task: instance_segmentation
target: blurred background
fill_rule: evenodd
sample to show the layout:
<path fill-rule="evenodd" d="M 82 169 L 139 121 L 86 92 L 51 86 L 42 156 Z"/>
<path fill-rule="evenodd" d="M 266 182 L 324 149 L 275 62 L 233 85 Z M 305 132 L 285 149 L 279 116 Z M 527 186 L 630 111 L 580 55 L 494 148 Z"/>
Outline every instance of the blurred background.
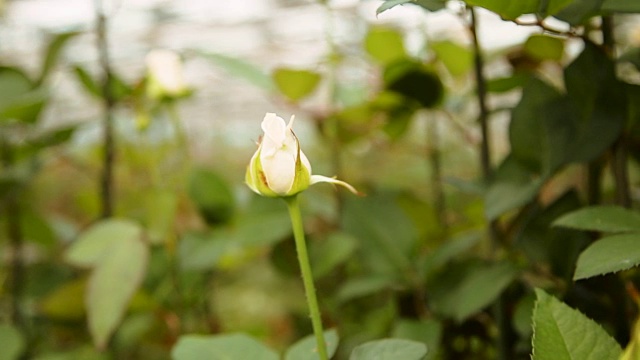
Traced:
<path fill-rule="evenodd" d="M 509 314 L 512 358 L 529 358 L 533 287 L 543 284 L 565 290 L 575 258 L 588 240 L 572 232 L 565 258 L 554 258 L 557 249 L 530 247 L 530 239 L 549 238 L 551 217 L 578 206 L 586 170 L 568 164 L 543 186 L 536 182 L 548 174 L 503 166 L 513 160 L 510 122 L 532 77 L 563 91 L 566 68 L 586 50 L 585 38 L 602 44 L 600 12 L 576 7 L 542 23 L 532 14 L 495 13 L 478 7 L 473 12 L 461 1 L 421 1 L 381 10 L 393 1 L 234 0 L 0 0 L 0 204 L 1 254 L 0 347 L 9 349 L 0 359 L 165 359 L 184 334 L 248 333 L 279 352 L 310 332 L 286 208 L 280 201 L 257 197 L 244 184 L 245 170 L 261 134 L 260 123 L 266 112 L 296 118 L 296 133 L 316 175 L 338 176 L 368 194 L 362 199 L 327 185 L 316 185 L 302 195 L 306 229 L 326 326 L 338 329 L 342 340 L 335 359 L 346 359 L 352 348 L 368 340 L 389 336 L 417 339 L 430 347 L 428 359 L 496 359 L 497 319 L 488 307 L 502 291 L 510 291 Z M 640 19 L 634 14 L 619 14 L 613 32 L 618 53 L 617 74 L 630 84 L 639 84 Z M 511 247 L 498 251 L 486 230 L 498 219 Z M 508 168 L 500 175 L 517 177 L 517 186 L 488 189 L 495 168 Z M 534 212 L 563 200 L 570 189 L 572 198 L 551 215 Z M 603 199 L 613 199 L 613 176 L 604 174 Z M 481 61 L 486 88 L 479 92 L 475 61 Z M 637 167 L 631 166 L 631 184 L 637 184 Z M 536 114 L 537 109 L 526 108 L 519 113 Z M 482 284 L 480 290 L 464 284 Z"/>

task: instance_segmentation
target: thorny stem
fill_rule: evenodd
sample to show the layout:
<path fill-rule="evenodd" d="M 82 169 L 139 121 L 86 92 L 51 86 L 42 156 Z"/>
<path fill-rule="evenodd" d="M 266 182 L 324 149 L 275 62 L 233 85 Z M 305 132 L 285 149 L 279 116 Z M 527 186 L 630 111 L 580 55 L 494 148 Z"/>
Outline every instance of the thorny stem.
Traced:
<path fill-rule="evenodd" d="M 328 360 L 328 358 L 319 308 L 308 255 L 304 232 L 302 219 L 300 211 L 298 195 L 285 198 L 291 220 L 296 246 L 299 263 L 308 305 L 314 333 L 317 345 L 317 350 L 321 360 Z"/>
<path fill-rule="evenodd" d="M 103 135 L 103 144 L 104 148 L 103 157 L 103 170 L 101 178 L 101 196 L 102 206 L 101 217 L 106 218 L 113 215 L 114 201 L 114 186 L 113 173 L 115 154 L 113 115 L 116 100 L 112 90 L 112 71 L 109 56 L 107 33 L 107 19 L 103 9 L 103 5 L 101 0 L 95 0 L 94 4 L 96 13 L 96 20 L 97 46 L 99 53 L 99 60 L 103 72 L 102 93 L 104 104 Z"/>
<path fill-rule="evenodd" d="M 488 123 L 490 111 L 488 110 L 486 80 L 483 74 L 484 62 L 477 33 L 478 22 L 474 7 L 469 7 L 471 21 L 469 28 L 472 35 L 473 48 L 474 52 L 474 70 L 476 82 L 478 103 L 480 112 L 478 119 L 481 129 L 480 160 L 484 181 L 488 183 L 492 176 L 492 169 L 490 156 L 489 137 L 489 127 Z M 498 360 L 508 360 L 512 358 L 511 353 L 510 339 L 512 331 L 510 327 L 509 320 L 505 313 L 506 296 L 502 293 L 496 301 L 493 307 L 493 312 L 499 331 L 497 342 L 498 354 Z M 500 244 L 500 237 L 497 220 L 492 220 L 489 224 L 489 233 L 494 251 L 494 256 Z"/>

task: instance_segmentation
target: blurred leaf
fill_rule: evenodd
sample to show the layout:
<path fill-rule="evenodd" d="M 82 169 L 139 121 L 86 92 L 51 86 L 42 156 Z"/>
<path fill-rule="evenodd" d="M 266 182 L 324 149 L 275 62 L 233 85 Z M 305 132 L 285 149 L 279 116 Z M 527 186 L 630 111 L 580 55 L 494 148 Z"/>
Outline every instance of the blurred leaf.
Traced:
<path fill-rule="evenodd" d="M 346 143 L 356 140 L 370 133 L 377 125 L 375 121 L 376 117 L 376 110 L 372 107 L 370 103 L 366 102 L 345 107 L 332 115 L 337 123 L 339 129 L 337 129 L 340 140 Z M 324 123 L 329 124 L 332 122 L 328 121 Z"/>
<path fill-rule="evenodd" d="M 53 129 L 29 139 L 23 144 L 22 143 L 18 150 L 20 157 L 28 157 L 37 155 L 42 150 L 46 148 L 56 146 L 67 142 L 72 136 L 77 126 L 67 126 L 61 128 Z"/>
<path fill-rule="evenodd" d="M 162 189 L 151 189 L 145 196 L 146 207 L 145 218 L 145 227 L 148 233 L 151 243 L 156 244 L 160 244 L 168 240 L 169 237 L 175 237 L 174 228 L 174 223 L 178 208 L 178 195 L 173 191 Z"/>
<path fill-rule="evenodd" d="M 583 208 L 565 215 L 555 221 L 553 225 L 585 230 L 608 232 L 632 232 L 636 231 L 640 232 L 640 213 L 617 206 L 592 206 Z"/>
<path fill-rule="evenodd" d="M 536 197 L 540 188 L 545 180 L 543 177 L 538 176 L 514 159 L 512 155 L 509 155 L 498 168 L 495 174 L 495 178 L 490 185 L 486 192 L 484 201 L 485 207 L 485 216 L 490 220 L 496 219 L 508 211 L 512 210 L 530 202 Z"/>
<path fill-rule="evenodd" d="M 84 88 L 89 94 L 99 98 L 102 97 L 102 90 L 97 80 L 92 77 L 87 71 L 86 69 L 78 65 L 72 67 L 77 78 Z"/>
<path fill-rule="evenodd" d="M 604 1 L 605 0 L 575 0 L 570 2 L 568 6 L 564 7 L 562 10 L 555 14 L 555 17 L 570 24 L 575 26 L 587 23 L 593 17 L 600 13 L 600 9 Z"/>
<path fill-rule="evenodd" d="M 188 191 L 190 197 L 195 203 L 203 219 L 210 225 L 217 225 L 226 223 L 232 218 L 235 208 L 235 200 L 232 192 L 228 184 L 220 175 L 213 171 L 202 168 L 196 168 L 191 171 L 189 179 Z"/>
<path fill-rule="evenodd" d="M 336 301 L 340 303 L 344 303 L 350 300 L 366 296 L 383 291 L 383 290 L 388 289 L 397 284 L 397 281 L 392 278 L 381 276 L 369 276 L 362 278 L 355 278 L 347 279 L 345 283 L 341 286 L 336 295 Z"/>
<path fill-rule="evenodd" d="M 57 62 L 60 54 L 62 50 L 68 41 L 75 36 L 79 34 L 78 32 L 65 32 L 56 35 L 49 41 L 43 62 L 41 66 L 40 73 L 39 77 L 36 83 L 39 85 L 43 83 Z"/>
<path fill-rule="evenodd" d="M 386 85 L 386 89 L 397 93 L 416 101 L 424 108 L 432 108 L 438 105 L 444 96 L 444 87 L 440 79 L 436 73 L 430 70 L 423 64 L 410 60 L 401 60 L 390 64 L 385 68 L 383 77 Z"/>
<path fill-rule="evenodd" d="M 482 238 L 481 234 L 477 232 L 470 232 L 468 233 L 459 234 L 446 241 L 427 256 L 424 258 L 424 264 L 423 273 L 425 277 L 429 277 L 436 271 L 443 266 L 449 261 L 470 249 L 478 243 Z"/>
<path fill-rule="evenodd" d="M 149 250 L 140 238 L 124 237 L 114 238 L 96 268 L 91 273 L 87 287 L 86 305 L 88 318 L 89 329 L 95 345 L 100 349 L 104 349 L 108 343 L 109 339 L 123 318 L 131 299 L 143 280 L 147 265 L 149 254 Z"/>
<path fill-rule="evenodd" d="M 320 82 L 321 78 L 320 74 L 307 70 L 283 68 L 276 68 L 272 75 L 278 90 L 289 99 L 295 102 L 299 101 L 308 96 L 315 90 Z"/>
<path fill-rule="evenodd" d="M 378 15 L 385 11 L 390 9 L 398 5 L 402 5 L 407 3 L 416 5 L 420 6 L 429 11 L 437 11 L 445 8 L 445 0 L 384 0 L 383 4 L 379 6 L 376 11 L 376 15 Z"/>
<path fill-rule="evenodd" d="M 617 78 L 614 64 L 598 46 L 590 42 L 586 42 L 583 52 L 565 69 L 564 74 L 568 97 L 573 106 L 573 113 L 578 115 L 573 122 L 566 140 L 566 150 L 568 161 L 575 162 L 589 161 L 602 154 L 619 136 L 626 122 L 627 110 L 627 100 L 625 87 Z"/>
<path fill-rule="evenodd" d="M 364 38 L 364 48 L 371 57 L 383 65 L 387 65 L 393 62 L 406 57 L 406 53 L 403 42 L 402 34 L 396 29 L 385 27 L 372 27 Z"/>
<path fill-rule="evenodd" d="M 0 123 L 9 120 L 17 120 L 26 123 L 32 124 L 36 122 L 46 103 L 49 99 L 49 93 L 44 89 L 40 88 L 22 94 L 18 97 L 13 98 L 11 102 L 5 102 L 0 108 Z"/>
<path fill-rule="evenodd" d="M 534 294 L 527 294 L 520 299 L 516 304 L 515 309 L 513 313 L 512 319 L 512 323 L 513 327 L 523 339 L 527 339 L 531 338 L 532 334 L 532 326 L 531 322 L 533 314 L 535 303 L 535 298 Z"/>
<path fill-rule="evenodd" d="M 632 268 L 640 264 L 640 233 L 626 234 L 607 236 L 596 241 L 579 255 L 573 280 L 579 280 Z"/>
<path fill-rule="evenodd" d="M 199 335 L 184 335 L 180 337 L 177 343 L 172 350 L 172 359 L 177 360 L 243 360 L 247 359 L 256 360 L 279 360 L 278 354 L 253 338 L 247 335 L 246 334 L 227 334 L 207 336 Z"/>
<path fill-rule="evenodd" d="M 640 47 L 635 47 L 628 50 L 618 57 L 618 62 L 628 62 L 632 64 L 636 69 L 640 71 Z"/>
<path fill-rule="evenodd" d="M 109 355 L 96 349 L 92 345 L 86 344 L 88 345 L 82 345 L 72 350 L 66 350 L 68 351 L 49 353 L 41 354 L 35 357 L 34 360 L 109 360 L 111 359 Z"/>
<path fill-rule="evenodd" d="M 26 211 L 22 211 L 20 215 L 20 219 L 22 231 L 24 237 L 27 241 L 35 243 L 45 247 L 53 247 L 56 243 L 56 237 L 49 223 L 41 216 L 33 211 L 28 210 Z"/>
<path fill-rule="evenodd" d="M 493 302 L 511 282 L 515 279 L 519 272 L 517 268 L 509 262 L 501 262 L 493 264 L 488 264 L 472 267 L 467 270 L 460 281 L 454 284 L 450 284 L 449 290 L 434 299 L 434 308 L 444 315 L 452 317 L 460 322 L 475 314 Z"/>
<path fill-rule="evenodd" d="M 591 241 L 587 233 L 575 230 L 550 226 L 554 221 L 560 217 L 584 205 L 576 190 L 570 190 L 558 197 L 550 204 L 544 206 L 538 202 L 534 203 L 525 210 L 521 212 L 522 216 L 519 226 L 519 230 L 514 239 L 514 248 L 526 255 L 530 262 L 538 264 L 548 269 L 557 277 L 569 281 L 573 277 L 574 267 L 580 253 Z"/>
<path fill-rule="evenodd" d="M 50 319 L 68 321 L 78 321 L 84 318 L 86 311 L 84 301 L 84 295 L 86 291 L 86 287 L 87 281 L 83 277 L 63 284 L 47 295 L 43 298 L 40 304 L 41 312 Z"/>
<path fill-rule="evenodd" d="M 455 77 L 467 74 L 473 65 L 473 55 L 470 49 L 452 41 L 442 41 L 438 42 L 434 42 L 430 44 L 431 48 L 435 52 L 437 57 L 441 60 L 451 75 Z"/>
<path fill-rule="evenodd" d="M 314 278 L 319 279 L 328 274 L 336 267 L 350 258 L 358 246 L 358 241 L 348 234 L 339 232 L 330 234 L 327 238 L 322 241 L 318 241 L 311 243 L 310 250 L 311 263 L 313 271 Z"/>
<path fill-rule="evenodd" d="M 544 60 L 560 61 L 564 54 L 564 43 L 563 39 L 546 35 L 533 34 L 524 42 L 524 51 L 535 59 Z"/>
<path fill-rule="evenodd" d="M 0 110 L 13 102 L 18 98 L 24 94 L 32 91 L 35 85 L 21 69 L 13 67 L 4 67 L 0 66 Z"/>
<path fill-rule="evenodd" d="M 487 84 L 487 90 L 490 92 L 503 93 L 525 85 L 530 78 L 529 74 L 522 72 L 517 72 L 510 76 L 490 79 Z"/>
<path fill-rule="evenodd" d="M 554 124 L 559 123 L 553 117 L 545 115 L 559 114 L 563 117 L 562 121 L 567 122 L 565 115 L 564 105 L 559 102 L 561 95 L 557 90 L 548 84 L 536 78 L 532 78 L 525 86 L 520 101 L 512 112 L 512 117 L 509 127 L 509 137 L 512 150 L 511 155 L 519 162 L 527 165 L 530 169 L 538 172 L 551 171 L 559 166 L 564 160 L 563 151 L 564 137 L 557 141 L 552 141 L 556 138 L 552 134 L 559 132 Z"/>
<path fill-rule="evenodd" d="M 93 267 L 99 264 L 105 257 L 113 246 L 118 246 L 120 238 L 128 242 L 134 242 L 141 238 L 142 234 L 142 230 L 139 225 L 129 220 L 112 218 L 100 221 L 96 223 L 81 233 L 79 237 L 75 240 L 67 250 L 65 254 L 65 260 L 70 264 L 81 267 Z"/>
<path fill-rule="evenodd" d="M 318 354 L 315 336 L 312 334 L 298 341 L 286 350 L 285 356 L 285 360 L 316 360 L 320 359 Z M 324 331 L 324 336 L 327 347 L 327 354 L 329 358 L 333 357 L 338 346 L 339 341 L 338 332 L 334 329 Z"/>
<path fill-rule="evenodd" d="M 395 338 L 399 338 L 421 342 L 427 346 L 428 352 L 424 360 L 432 360 L 437 359 L 439 348 L 441 341 L 443 328 L 441 323 L 432 319 L 420 320 L 422 321 L 412 320 L 400 320 L 395 326 L 391 335 Z"/>
<path fill-rule="evenodd" d="M 533 317 L 533 325 L 534 335 L 532 339 L 533 351 L 532 360 L 571 360 L 575 359 L 588 360 L 618 360 L 622 352 L 620 347 L 614 339 L 596 323 L 578 311 L 573 309 L 542 290 L 536 289 L 537 299 Z"/>
<path fill-rule="evenodd" d="M 623 13 L 640 13 L 640 3 L 636 1 L 620 0 L 604 0 L 602 7 L 603 11 Z"/>
<path fill-rule="evenodd" d="M 180 241 L 178 251 L 180 260 L 179 262 L 180 266 L 183 270 L 202 271 L 214 268 L 217 264 L 220 258 L 225 255 L 229 248 L 234 246 L 234 240 L 230 235 L 228 231 L 222 230 L 215 230 L 208 234 L 187 233 Z M 235 246 L 238 246 L 237 241 Z"/>
<path fill-rule="evenodd" d="M 345 202 L 343 221 L 343 229 L 359 240 L 359 253 L 372 272 L 378 274 L 384 274 L 394 277 L 404 278 L 412 266 L 410 259 L 417 241 L 417 232 L 415 227 L 404 211 L 398 206 L 394 194 L 372 194 L 366 197 L 354 199 L 348 198 Z M 376 221 L 376 219 L 385 219 L 385 221 Z"/>
<path fill-rule="evenodd" d="M 630 341 L 624 350 L 624 354 L 620 358 L 620 360 L 635 360 L 640 358 L 640 319 L 636 319 L 632 332 Z"/>
<path fill-rule="evenodd" d="M 409 340 L 397 339 L 383 339 L 365 343 L 354 348 L 348 360 L 370 360 L 374 359 L 379 360 L 396 360 L 400 359 L 407 360 L 422 360 L 427 353 L 427 346 L 423 343 Z"/>
<path fill-rule="evenodd" d="M 206 58 L 210 60 L 214 63 L 219 66 L 231 75 L 245 80 L 254 85 L 266 91 L 271 91 L 275 89 L 275 86 L 272 80 L 271 76 L 255 65 L 240 59 L 221 54 L 209 53 L 200 53 Z"/>
<path fill-rule="evenodd" d="M 493 0 L 464 0 L 469 5 L 483 7 L 498 14 L 504 19 L 512 20 L 524 14 L 530 14 L 541 13 L 543 19 L 547 14 L 552 15 L 568 5 L 573 0 L 525 0 L 515 1 Z"/>
<path fill-rule="evenodd" d="M 288 213 L 285 206 L 281 203 L 269 198 L 254 196 L 246 211 L 238 216 L 231 229 L 234 239 L 240 244 L 244 246 L 268 246 L 286 238 L 292 234 L 292 229 Z"/>
<path fill-rule="evenodd" d="M 26 344 L 24 339 L 20 332 L 13 326 L 8 324 L 0 324 L 0 347 L 3 351 L 0 351 L 0 360 L 18 360 L 22 354 L 26 349 Z"/>

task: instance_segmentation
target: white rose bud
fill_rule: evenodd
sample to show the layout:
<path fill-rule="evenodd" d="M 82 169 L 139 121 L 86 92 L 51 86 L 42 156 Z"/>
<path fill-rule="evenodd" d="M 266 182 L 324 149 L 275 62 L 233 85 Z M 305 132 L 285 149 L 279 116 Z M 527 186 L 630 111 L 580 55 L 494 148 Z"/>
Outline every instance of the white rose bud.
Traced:
<path fill-rule="evenodd" d="M 151 96 L 159 98 L 168 97 L 179 97 L 187 94 L 189 90 L 184 78 L 182 63 L 178 54 L 169 50 L 156 49 L 148 53 L 146 57 L 146 63 L 149 77 L 148 90 Z"/>
<path fill-rule="evenodd" d="M 357 190 L 345 182 L 319 175 L 312 175 L 310 162 L 300 148 L 299 142 L 292 129 L 294 116 L 292 116 L 288 125 L 274 113 L 266 113 L 261 125 L 264 134 L 261 139 L 258 149 L 253 156 L 246 172 L 245 181 L 252 190 L 260 195 L 272 197 L 285 197 L 292 196 L 306 189 L 311 185 L 320 182 L 327 182 L 343 186 L 358 195 Z"/>

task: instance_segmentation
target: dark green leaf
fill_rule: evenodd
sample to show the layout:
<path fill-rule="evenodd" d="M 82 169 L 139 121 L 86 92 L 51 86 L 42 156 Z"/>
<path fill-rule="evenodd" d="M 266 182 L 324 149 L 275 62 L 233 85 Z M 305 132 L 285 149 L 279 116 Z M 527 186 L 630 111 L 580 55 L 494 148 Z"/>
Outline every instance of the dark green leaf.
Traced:
<path fill-rule="evenodd" d="M 197 335 L 184 335 L 180 337 L 177 343 L 173 348 L 171 354 L 173 360 L 246 360 L 278 360 L 279 356 L 275 352 L 253 338 L 244 334 L 224 334 L 211 336 Z"/>
<path fill-rule="evenodd" d="M 92 77 L 84 67 L 78 66 L 74 66 L 73 69 L 75 74 L 77 78 L 84 88 L 89 94 L 99 98 L 102 96 L 102 91 L 100 86 L 97 80 Z"/>
<path fill-rule="evenodd" d="M 317 87 L 320 82 L 321 78 L 320 74 L 312 71 L 299 69 L 279 68 L 274 70 L 272 76 L 277 88 L 281 93 L 292 101 L 297 102 L 310 95 Z"/>
<path fill-rule="evenodd" d="M 444 87 L 438 75 L 423 64 L 412 60 L 402 60 L 391 63 L 384 69 L 384 80 L 387 90 L 398 93 L 409 99 L 416 100 L 423 108 L 431 108 L 437 106 L 444 96 Z"/>
<path fill-rule="evenodd" d="M 434 272 L 438 270 L 448 262 L 457 256 L 467 251 L 479 242 L 482 238 L 481 234 L 475 232 L 471 232 L 455 236 L 444 243 L 427 256 L 424 261 L 424 268 L 423 272 L 426 278 L 427 277 L 431 276 Z"/>
<path fill-rule="evenodd" d="M 608 12 L 629 13 L 640 13 L 640 2 L 636 1 L 622 0 L 604 0 L 602 6 L 602 10 Z"/>
<path fill-rule="evenodd" d="M 534 334 L 532 340 L 533 351 L 532 360 L 618 360 L 622 352 L 619 344 L 596 323 L 582 314 L 539 289 L 536 289 L 537 299 L 533 317 L 533 326 Z"/>
<path fill-rule="evenodd" d="M 356 347 L 351 354 L 348 360 L 370 360 L 374 359 L 379 360 L 397 360 L 401 359 L 406 360 L 422 360 L 427 353 L 427 348 L 425 344 L 416 341 L 397 339 L 383 339 L 365 343 Z"/>
<path fill-rule="evenodd" d="M 235 208 L 235 200 L 229 186 L 221 176 L 210 170 L 202 168 L 196 168 L 192 170 L 189 179 L 188 192 L 190 197 L 197 207 L 201 215 L 209 225 L 216 225 L 226 223 L 232 218 Z"/>
<path fill-rule="evenodd" d="M 45 57 L 44 57 L 39 76 L 37 82 L 38 85 L 43 83 L 55 65 L 63 48 L 70 39 L 79 34 L 78 32 L 64 32 L 66 33 L 61 33 L 52 38 L 48 44 Z"/>
<path fill-rule="evenodd" d="M 627 234 L 615 235 L 604 237 L 596 241 L 581 253 L 576 266 L 576 270 L 574 276 L 574 280 L 586 279 L 591 277 L 628 269 L 636 266 L 640 264 L 640 233 L 631 233 Z"/>
<path fill-rule="evenodd" d="M 555 17 L 572 25 L 576 26 L 584 24 L 600 13 L 600 9 L 604 1 L 605 0 L 575 0 L 571 2 L 559 12 L 555 14 Z"/>
<path fill-rule="evenodd" d="M 608 232 L 640 232 L 640 213 L 617 206 L 592 206 L 575 211 L 565 215 L 554 222 L 554 226 L 560 226 L 574 228 L 584 230 Z"/>
<path fill-rule="evenodd" d="M 522 72 L 517 72 L 510 76 L 498 78 L 490 79 L 487 84 L 487 90 L 490 92 L 503 93 L 523 86 L 527 83 L 530 78 L 529 74 Z"/>
<path fill-rule="evenodd" d="M 437 300 L 437 309 L 440 313 L 452 317 L 458 321 L 462 321 L 480 311 L 494 301 L 502 292 L 516 277 L 519 271 L 514 265 L 508 262 L 489 264 L 471 268 L 457 284 L 450 284 L 449 291 L 443 294 Z"/>
<path fill-rule="evenodd" d="M 358 241 L 348 234 L 337 232 L 339 233 L 333 233 L 323 240 L 312 243 L 310 249 L 311 263 L 314 277 L 319 279 L 328 274 L 339 265 L 349 259 L 358 247 Z"/>

